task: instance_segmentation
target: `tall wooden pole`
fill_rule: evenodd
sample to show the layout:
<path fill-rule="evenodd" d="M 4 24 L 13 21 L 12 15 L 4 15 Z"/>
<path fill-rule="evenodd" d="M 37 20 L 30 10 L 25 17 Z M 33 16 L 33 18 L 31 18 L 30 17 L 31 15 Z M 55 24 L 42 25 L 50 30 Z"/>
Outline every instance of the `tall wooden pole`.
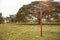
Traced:
<path fill-rule="evenodd" d="M 42 15 L 43 11 L 42 10 L 42 6 L 40 2 L 40 26 L 41 38 L 42 36 Z"/>
<path fill-rule="evenodd" d="M 40 2 L 39 5 L 40 3 L 40 26 L 41 38 L 43 34 L 42 33 L 42 18 L 43 10 L 42 5 L 46 5 L 44 6 L 49 7 L 49 3 L 50 5 L 52 0 L 47 0 L 48 3 L 44 3 Z M 41 1 L 42 1 L 43 0 L 41 0 Z"/>

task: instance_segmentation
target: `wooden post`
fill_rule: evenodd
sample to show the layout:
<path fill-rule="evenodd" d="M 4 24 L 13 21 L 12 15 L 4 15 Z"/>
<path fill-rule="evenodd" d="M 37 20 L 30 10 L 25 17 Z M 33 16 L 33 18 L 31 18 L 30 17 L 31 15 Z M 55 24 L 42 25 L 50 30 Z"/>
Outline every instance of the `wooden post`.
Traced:
<path fill-rule="evenodd" d="M 42 10 L 42 6 L 40 2 L 40 28 L 41 38 L 42 36 L 42 15 L 43 11 Z"/>

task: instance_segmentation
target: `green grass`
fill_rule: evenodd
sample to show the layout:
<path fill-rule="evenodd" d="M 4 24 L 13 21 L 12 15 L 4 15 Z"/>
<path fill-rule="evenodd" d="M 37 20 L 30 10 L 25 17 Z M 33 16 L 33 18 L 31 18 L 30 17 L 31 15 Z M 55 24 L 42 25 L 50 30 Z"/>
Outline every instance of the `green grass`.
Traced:
<path fill-rule="evenodd" d="M 43 36 L 41 38 L 40 33 L 40 26 L 38 25 L 23 25 L 11 24 L 0 24 L 0 40 L 60 40 L 60 25 L 43 25 Z"/>

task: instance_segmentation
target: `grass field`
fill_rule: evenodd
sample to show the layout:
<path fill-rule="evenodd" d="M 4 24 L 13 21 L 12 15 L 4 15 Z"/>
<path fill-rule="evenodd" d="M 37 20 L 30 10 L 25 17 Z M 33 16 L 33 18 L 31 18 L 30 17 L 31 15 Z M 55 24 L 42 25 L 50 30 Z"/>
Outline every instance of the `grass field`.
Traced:
<path fill-rule="evenodd" d="M 44 36 L 40 37 L 40 26 L 38 25 L 24 25 L 12 24 L 0 24 L 0 40 L 60 40 L 60 25 L 43 25 L 43 35 Z"/>

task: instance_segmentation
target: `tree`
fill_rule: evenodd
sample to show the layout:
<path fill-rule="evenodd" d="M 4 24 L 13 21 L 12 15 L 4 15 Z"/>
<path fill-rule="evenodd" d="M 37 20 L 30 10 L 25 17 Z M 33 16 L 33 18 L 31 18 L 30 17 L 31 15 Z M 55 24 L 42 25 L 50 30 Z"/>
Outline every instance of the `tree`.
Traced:
<path fill-rule="evenodd" d="M 35 17 L 33 18 L 37 18 L 36 22 L 37 21 L 39 24 L 40 22 L 39 23 L 40 19 L 40 8 L 39 10 L 40 6 L 40 5 L 38 1 L 34 1 L 36 2 L 33 2 L 30 4 L 22 6 L 19 10 L 16 16 L 17 21 L 20 22 L 28 22 L 27 17 L 30 18 L 28 17 L 32 18 Z M 43 9 L 43 18 L 45 18 L 47 22 L 51 22 L 52 20 L 50 19 L 53 18 L 55 20 L 52 21 L 56 20 L 56 21 L 55 22 L 57 21 L 60 20 L 58 14 L 59 12 L 60 14 L 60 3 L 58 2 L 51 2 L 50 6 L 51 5 L 50 7 L 46 7 L 45 5 L 42 5 Z M 31 17 L 32 15 L 33 17 Z M 55 19 L 57 19 L 59 20 L 57 20 Z M 47 17 L 46 18 L 46 16 L 47 16 Z"/>
<path fill-rule="evenodd" d="M 2 13 L 0 13 L 0 24 L 4 22 L 3 21 Z"/>

